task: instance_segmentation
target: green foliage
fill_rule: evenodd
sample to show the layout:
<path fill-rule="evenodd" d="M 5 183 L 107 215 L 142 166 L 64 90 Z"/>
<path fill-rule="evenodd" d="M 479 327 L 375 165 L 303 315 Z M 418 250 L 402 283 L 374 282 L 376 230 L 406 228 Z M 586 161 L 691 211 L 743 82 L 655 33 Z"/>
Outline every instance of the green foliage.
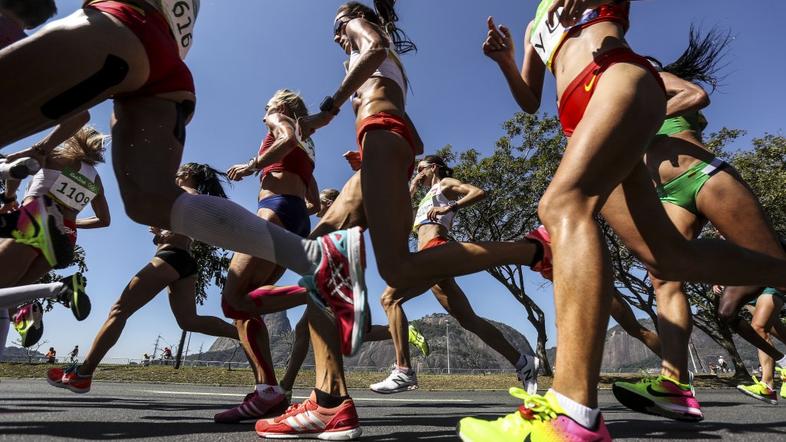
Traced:
<path fill-rule="evenodd" d="M 228 268 L 230 260 L 229 253 L 224 250 L 195 240 L 192 245 L 191 252 L 198 265 L 199 271 L 195 289 L 197 302 L 202 305 L 207 297 L 207 290 L 210 285 L 213 284 L 222 289 L 226 282 Z"/>
<path fill-rule="evenodd" d="M 76 244 L 74 252 L 74 259 L 70 266 L 65 269 L 69 269 L 77 267 L 68 273 L 70 275 L 76 272 L 82 273 L 86 273 L 88 269 L 87 267 L 85 250 L 80 246 Z M 67 275 L 59 273 L 54 270 L 49 270 L 37 283 L 50 283 L 59 281 Z M 54 303 L 50 298 L 44 301 L 44 311 L 46 312 L 51 311 L 54 307 Z M 63 269 L 58 269 L 62 271 Z"/>

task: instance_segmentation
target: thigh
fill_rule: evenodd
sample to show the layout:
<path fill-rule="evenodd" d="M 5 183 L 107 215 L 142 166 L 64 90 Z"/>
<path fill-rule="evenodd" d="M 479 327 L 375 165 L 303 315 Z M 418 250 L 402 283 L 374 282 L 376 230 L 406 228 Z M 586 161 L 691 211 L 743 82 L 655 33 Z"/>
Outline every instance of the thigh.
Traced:
<path fill-rule="evenodd" d="M 454 279 L 449 279 L 438 283 L 431 288 L 432 292 L 437 300 L 450 315 L 457 318 L 461 317 L 474 316 L 474 311 L 466 296 L 457 284 Z"/>
<path fill-rule="evenodd" d="M 757 198 L 734 170 L 727 167 L 707 181 L 699 193 L 697 200 L 698 207 L 726 239 L 742 247 L 771 256 L 781 258 L 786 258 L 786 252 L 780 244 L 778 238 Z"/>
<path fill-rule="evenodd" d="M 112 130 L 112 157 L 114 170 L 127 211 L 144 212 L 160 220 L 156 226 L 168 228 L 172 204 L 183 191 L 175 183 L 175 175 L 181 161 L 183 150 L 183 141 L 177 138 L 177 134 L 183 127 L 186 117 L 178 103 L 160 98 L 146 97 L 115 100 Z"/>
<path fill-rule="evenodd" d="M 0 239 L 0 268 L 2 268 L 2 272 L 0 272 L 0 287 L 12 287 L 20 284 L 39 255 L 35 248 L 17 243 L 11 239 Z"/>
<path fill-rule="evenodd" d="M 31 36 L 0 51 L 0 94 L 3 98 L 3 104 L 0 108 L 0 147 L 53 125 L 66 118 L 87 109 L 119 92 L 134 91 L 145 82 L 150 71 L 145 50 L 138 38 L 120 23 L 106 15 L 93 10 L 84 11 L 80 9 L 67 17 L 53 22 Z M 92 78 L 94 82 L 117 83 L 104 88 L 89 84 Z"/>
<path fill-rule="evenodd" d="M 764 329 L 768 332 L 774 320 L 777 320 L 777 313 L 780 312 L 776 308 L 775 296 L 771 295 L 766 296 L 760 296 L 757 300 L 752 319 L 752 325 L 760 327 Z M 782 308 L 782 303 L 779 304 Z"/>
<path fill-rule="evenodd" d="M 366 227 L 366 222 L 362 197 L 361 182 L 361 172 L 356 172 L 345 184 L 337 198 L 320 220 L 319 224 L 315 228 L 308 237 L 312 239 L 329 233 L 338 230 L 347 229 L 355 226 Z"/>
<path fill-rule="evenodd" d="M 173 282 L 169 285 L 169 301 L 171 309 L 175 317 L 179 320 L 182 318 L 193 318 L 197 316 L 196 307 L 196 295 L 195 291 L 197 276 L 193 275 Z"/>
<path fill-rule="evenodd" d="M 126 287 L 120 298 L 116 303 L 122 311 L 126 312 L 130 315 L 148 303 L 162 290 L 180 278 L 176 270 L 159 258 L 153 258 L 150 262 L 133 277 Z"/>

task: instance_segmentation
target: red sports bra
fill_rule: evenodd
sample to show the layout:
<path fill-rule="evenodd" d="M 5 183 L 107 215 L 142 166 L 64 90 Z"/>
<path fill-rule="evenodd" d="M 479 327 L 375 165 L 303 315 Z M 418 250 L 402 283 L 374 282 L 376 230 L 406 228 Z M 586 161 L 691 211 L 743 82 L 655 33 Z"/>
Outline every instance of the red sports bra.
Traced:
<path fill-rule="evenodd" d="M 313 158 L 313 145 L 310 144 L 310 139 L 300 145 L 296 140 L 292 142 L 296 144 L 293 148 L 283 159 L 264 168 L 260 176 L 260 180 L 266 175 L 272 172 L 280 172 L 285 171 L 295 174 L 300 177 L 304 185 L 308 186 L 312 178 L 315 166 Z M 261 155 L 272 146 L 276 138 L 269 132 L 264 139 L 259 150 L 259 155 Z M 310 154 L 306 149 L 311 149 Z"/>

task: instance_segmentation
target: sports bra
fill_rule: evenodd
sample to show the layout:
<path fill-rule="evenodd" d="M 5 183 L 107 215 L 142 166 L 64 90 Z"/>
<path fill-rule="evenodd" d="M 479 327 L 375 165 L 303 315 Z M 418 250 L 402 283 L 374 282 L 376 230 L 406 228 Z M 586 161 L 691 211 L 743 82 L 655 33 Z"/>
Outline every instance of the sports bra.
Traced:
<path fill-rule="evenodd" d="M 708 124 L 707 120 L 701 112 L 697 111 L 685 115 L 673 117 L 665 119 L 660 129 L 656 135 L 663 136 L 669 136 L 684 131 L 695 131 L 701 138 L 701 134 Z"/>
<path fill-rule="evenodd" d="M 597 8 L 585 10 L 577 24 L 567 28 L 561 25 L 555 16 L 553 25 L 549 25 L 549 16 L 548 12 L 554 0 L 542 0 L 538 7 L 529 38 L 533 47 L 546 66 L 553 71 L 553 62 L 564 42 L 575 33 L 594 24 L 605 21 L 610 21 L 620 23 L 626 32 L 629 27 L 629 12 L 630 6 L 629 1 L 625 1 L 603 5 Z M 557 10 L 558 14 L 562 11 L 562 7 Z"/>
<path fill-rule="evenodd" d="M 452 211 L 438 217 L 437 223 L 435 223 L 428 218 L 429 211 L 434 207 L 444 207 L 449 205 L 450 201 L 445 195 L 440 181 L 432 186 L 423 198 L 419 204 L 413 227 L 413 230 L 416 234 L 418 229 L 421 225 L 429 224 L 438 224 L 444 226 L 447 230 L 451 229 L 455 213 Z"/>
<path fill-rule="evenodd" d="M 260 177 L 260 181 L 268 174 L 272 172 L 279 172 L 284 171 L 296 174 L 300 178 L 304 185 L 308 186 L 311 180 L 315 166 L 315 150 L 313 142 L 309 137 L 304 140 L 296 140 L 297 146 L 290 151 L 283 159 L 264 168 Z M 269 131 L 261 145 L 258 154 L 261 155 L 270 148 L 275 141 L 275 137 Z"/>
<path fill-rule="evenodd" d="M 25 198 L 42 196 L 47 195 L 63 206 L 80 213 L 94 198 L 100 194 L 100 189 L 97 183 L 98 174 L 94 166 L 83 161 L 79 171 L 73 171 L 67 168 L 61 171 L 53 169 L 42 168 L 33 176 L 26 192 Z"/>
<path fill-rule="evenodd" d="M 400 88 L 406 101 L 407 91 L 407 80 L 403 65 L 397 53 L 390 47 L 387 51 L 387 57 L 371 76 L 373 78 L 386 78 L 395 82 Z M 358 61 L 360 55 L 359 51 L 353 50 L 350 55 L 349 62 L 347 66 L 347 71 L 351 70 Z"/>

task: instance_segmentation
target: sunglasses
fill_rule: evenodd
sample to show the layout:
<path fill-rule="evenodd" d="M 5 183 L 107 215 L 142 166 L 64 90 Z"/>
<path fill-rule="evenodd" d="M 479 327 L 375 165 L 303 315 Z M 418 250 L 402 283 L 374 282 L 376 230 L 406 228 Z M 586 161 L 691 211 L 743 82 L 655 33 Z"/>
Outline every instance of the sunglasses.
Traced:
<path fill-rule="evenodd" d="M 333 36 L 338 36 L 341 32 L 346 24 L 353 19 L 349 16 L 347 15 L 343 15 L 338 17 L 337 17 L 334 23 L 333 32 Z"/>
<path fill-rule="evenodd" d="M 434 166 L 434 164 L 428 164 L 424 166 L 419 165 L 417 168 L 417 172 L 421 172 L 427 168 Z"/>

